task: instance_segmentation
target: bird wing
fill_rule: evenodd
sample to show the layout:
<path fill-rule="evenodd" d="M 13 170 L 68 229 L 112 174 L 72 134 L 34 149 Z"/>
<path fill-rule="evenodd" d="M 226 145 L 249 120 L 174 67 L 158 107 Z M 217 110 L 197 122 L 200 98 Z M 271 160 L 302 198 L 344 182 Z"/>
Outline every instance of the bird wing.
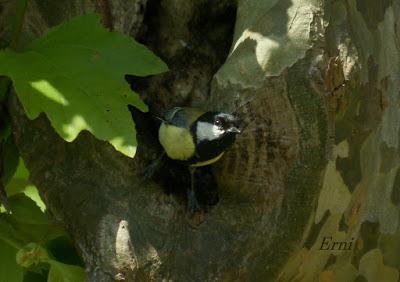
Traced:
<path fill-rule="evenodd" d="M 203 113 L 204 115 L 204 111 L 194 108 L 181 108 L 180 110 L 176 112 L 171 123 L 178 127 L 182 127 L 188 129 L 189 131 L 191 126 Z"/>

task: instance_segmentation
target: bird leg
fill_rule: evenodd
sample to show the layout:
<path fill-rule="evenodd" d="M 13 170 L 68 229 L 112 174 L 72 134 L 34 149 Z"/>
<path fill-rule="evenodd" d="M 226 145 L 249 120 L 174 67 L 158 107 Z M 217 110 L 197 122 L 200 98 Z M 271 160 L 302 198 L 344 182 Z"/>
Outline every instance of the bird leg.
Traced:
<path fill-rule="evenodd" d="M 160 168 L 162 165 L 165 159 L 164 158 L 166 154 L 164 150 L 156 159 L 152 160 L 150 164 L 146 167 L 142 176 L 142 181 L 144 182 L 149 181 Z"/>
<path fill-rule="evenodd" d="M 189 211 L 193 214 L 199 211 L 200 211 L 200 206 L 197 199 L 195 189 L 194 176 L 196 168 L 194 167 L 189 167 L 189 170 L 191 178 L 191 183 L 190 187 L 187 192 L 188 206 Z"/>

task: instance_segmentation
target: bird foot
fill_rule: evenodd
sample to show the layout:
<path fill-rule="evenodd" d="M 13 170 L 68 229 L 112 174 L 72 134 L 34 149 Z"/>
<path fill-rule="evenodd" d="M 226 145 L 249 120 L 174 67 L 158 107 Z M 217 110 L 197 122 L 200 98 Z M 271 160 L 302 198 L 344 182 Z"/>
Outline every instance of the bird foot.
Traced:
<path fill-rule="evenodd" d="M 200 205 L 197 199 L 196 194 L 194 190 L 195 189 L 192 189 L 188 190 L 188 196 L 187 194 L 188 200 L 188 209 L 190 213 L 195 214 L 195 213 L 200 211 L 201 209 Z"/>
<path fill-rule="evenodd" d="M 145 168 L 144 172 L 141 178 L 142 182 L 146 182 L 152 179 L 152 178 L 159 170 L 163 164 L 165 160 L 164 156 L 165 154 L 166 153 L 162 153 L 159 157 L 151 161 L 149 165 Z"/>
<path fill-rule="evenodd" d="M 198 228 L 205 220 L 205 213 L 202 209 L 194 213 L 189 211 L 186 214 L 185 218 L 187 223 L 193 228 Z"/>
<path fill-rule="evenodd" d="M 189 189 L 188 192 L 187 196 L 188 200 L 188 210 L 186 216 L 186 220 L 189 224 L 191 227 L 196 228 L 203 222 L 205 218 L 204 214 L 205 214 L 198 201 L 194 189 Z"/>

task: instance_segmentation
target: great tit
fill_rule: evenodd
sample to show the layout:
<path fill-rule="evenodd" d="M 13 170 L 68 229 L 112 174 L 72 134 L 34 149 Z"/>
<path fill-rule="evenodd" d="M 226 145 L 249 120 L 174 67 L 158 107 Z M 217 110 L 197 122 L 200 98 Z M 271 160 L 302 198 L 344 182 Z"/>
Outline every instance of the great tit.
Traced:
<path fill-rule="evenodd" d="M 196 167 L 206 166 L 215 162 L 221 158 L 225 151 L 235 140 L 236 135 L 240 133 L 239 124 L 239 119 L 231 114 L 220 112 L 212 112 L 214 111 L 205 112 L 195 108 L 183 107 L 176 107 L 166 112 L 159 129 L 159 141 L 164 149 L 168 157 L 184 164 L 188 165 L 191 176 L 191 186 L 188 192 L 188 203 L 189 209 L 193 212 L 199 210 L 199 206 L 195 195 L 194 186 L 194 172 Z"/>
<path fill-rule="evenodd" d="M 188 108 L 176 107 L 166 112 L 159 129 L 159 140 L 169 158 L 183 162 L 192 167 L 197 167 L 212 164 L 221 158 L 225 150 L 235 141 L 235 137 L 240 131 L 238 118 L 228 113 L 216 112 L 206 112 L 193 108 Z"/>

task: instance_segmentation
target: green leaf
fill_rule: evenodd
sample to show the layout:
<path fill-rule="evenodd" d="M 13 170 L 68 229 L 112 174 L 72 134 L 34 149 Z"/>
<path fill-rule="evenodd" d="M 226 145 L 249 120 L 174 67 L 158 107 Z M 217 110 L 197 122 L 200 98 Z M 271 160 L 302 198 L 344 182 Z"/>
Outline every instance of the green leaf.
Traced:
<path fill-rule="evenodd" d="M 16 225 L 12 222 L 10 222 L 11 216 L 7 214 L 0 214 L 0 240 L 2 240 L 8 244 L 9 245 L 17 249 L 21 248 L 30 241 L 29 237 L 20 230 L 17 225 Z"/>
<path fill-rule="evenodd" d="M 71 265 L 62 263 L 56 260 L 52 259 L 47 250 L 42 245 L 35 243 L 29 243 L 19 250 L 16 255 L 16 260 L 17 264 L 27 268 L 31 269 L 42 264 L 50 265 L 50 270 L 48 276 L 48 281 L 55 282 L 77 282 L 84 281 L 85 275 L 83 268 L 75 265 Z"/>
<path fill-rule="evenodd" d="M 64 264 L 53 260 L 52 259 L 50 263 L 51 265 L 48 277 L 48 282 L 83 282 L 85 279 L 85 273 L 82 267 L 71 265 Z"/>
<path fill-rule="evenodd" d="M 41 210 L 32 199 L 23 194 L 18 194 L 9 198 L 10 208 L 11 206 L 11 211 L 13 216 L 18 222 L 30 224 L 49 224 L 48 217 Z"/>
<path fill-rule="evenodd" d="M 18 167 L 15 173 L 14 177 L 26 180 L 30 179 L 29 178 L 29 171 L 28 171 L 22 158 L 19 159 Z"/>
<path fill-rule="evenodd" d="M 29 185 L 25 187 L 24 191 L 23 191 L 26 196 L 33 200 L 43 213 L 46 209 L 46 207 L 40 196 L 36 187 L 32 185 Z"/>
<path fill-rule="evenodd" d="M 11 246 L 5 243 L 4 241 L 0 240 L 0 281 L 15 282 L 22 282 L 23 278 L 23 268 L 16 263 L 16 256 L 17 250 Z"/>
<path fill-rule="evenodd" d="M 28 243 L 33 242 L 43 243 L 49 240 L 56 238 L 65 234 L 65 232 L 59 227 L 51 225 L 39 224 L 31 224 L 23 223 L 18 221 L 11 215 L 6 214 L 2 213 L 4 214 L 0 214 L 0 239 L 4 240 L 10 245 L 16 248 L 20 248 Z"/>
<path fill-rule="evenodd" d="M 0 73 L 9 76 L 13 81 L 18 96 L 29 118 L 35 119 L 41 112 L 45 112 L 54 128 L 66 141 L 73 141 L 81 130 L 88 130 L 99 139 L 108 141 L 118 150 L 128 156 L 133 157 L 137 146 L 135 129 L 127 105 L 131 104 L 143 111 L 147 111 L 147 107 L 136 93 L 132 92 L 124 79 L 125 74 L 131 74 L 137 76 L 143 76 L 160 73 L 167 70 L 167 66 L 157 57 L 142 45 L 136 42 L 131 38 L 115 32 L 110 32 L 101 26 L 97 15 L 90 14 L 78 17 L 52 29 L 42 37 L 32 42 L 27 51 L 22 53 L 17 53 L 10 50 L 0 51 Z"/>
<path fill-rule="evenodd" d="M 12 196 L 19 193 L 24 193 L 28 197 L 33 200 L 40 209 L 41 209 L 43 213 L 46 209 L 46 207 L 39 194 L 37 189 L 29 180 L 29 172 L 26 167 L 23 160 L 19 158 L 18 166 L 12 178 L 9 182 L 6 187 L 7 195 Z"/>
<path fill-rule="evenodd" d="M 18 194 L 9 198 L 12 214 L 0 213 L 0 238 L 16 248 L 21 248 L 25 245 L 31 242 L 35 242 L 42 243 L 66 234 L 64 232 L 59 226 L 52 225 L 48 218 L 35 203 L 35 202 L 23 194 Z"/>

